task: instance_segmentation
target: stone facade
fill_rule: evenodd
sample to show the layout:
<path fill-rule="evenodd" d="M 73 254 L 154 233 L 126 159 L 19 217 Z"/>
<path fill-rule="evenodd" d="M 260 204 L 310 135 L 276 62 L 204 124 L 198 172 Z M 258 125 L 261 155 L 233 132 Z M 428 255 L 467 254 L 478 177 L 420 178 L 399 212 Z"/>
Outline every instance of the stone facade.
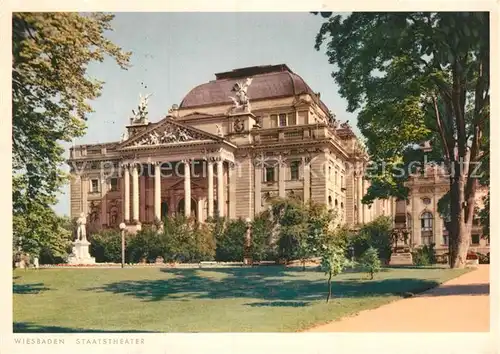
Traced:
<path fill-rule="evenodd" d="M 411 240 L 413 245 L 435 244 L 435 247 L 438 252 L 447 252 L 448 248 L 448 232 L 446 229 L 445 220 L 438 214 L 438 201 L 449 191 L 449 178 L 440 168 L 427 168 L 425 175 L 411 178 L 407 183 L 409 190 L 409 197 L 407 201 L 400 201 L 402 209 L 406 210 L 406 217 L 407 227 L 410 232 Z M 470 249 L 477 252 L 485 254 L 489 252 L 489 241 L 482 234 L 482 227 L 477 219 L 473 222 L 470 244 Z M 484 208 L 483 198 L 488 192 L 487 188 L 479 187 L 476 193 L 476 207 L 480 209 Z"/>
<path fill-rule="evenodd" d="M 75 146 L 70 150 L 71 184 L 71 216 L 88 215 L 88 223 L 103 227 L 116 227 L 123 221 L 133 230 L 139 224 L 146 224 L 178 212 L 193 216 L 202 221 L 217 214 L 232 218 L 252 218 L 267 207 L 272 197 L 294 197 L 304 201 L 312 200 L 324 204 L 337 211 L 338 224 L 347 224 L 353 227 L 369 222 L 381 215 L 394 216 L 396 202 L 392 200 L 377 200 L 370 206 L 360 203 L 370 184 L 363 177 L 368 161 L 368 156 L 347 122 L 340 123 L 311 88 L 285 65 L 239 68 L 230 72 L 216 74 L 216 79 L 196 87 L 188 93 L 179 106 L 174 105 L 165 118 L 153 123 L 143 116 L 132 118 L 121 141 L 101 144 Z M 432 204 L 423 206 L 421 200 L 429 193 L 419 192 L 412 193 L 407 212 L 412 216 L 414 241 L 420 243 L 419 217 L 426 207 L 435 215 L 436 197 L 444 192 L 445 185 L 437 184 L 430 196 Z M 433 238 L 439 242 L 442 238 L 442 223 L 436 221 Z M 146 97 L 139 107 L 139 112 L 145 112 Z"/>

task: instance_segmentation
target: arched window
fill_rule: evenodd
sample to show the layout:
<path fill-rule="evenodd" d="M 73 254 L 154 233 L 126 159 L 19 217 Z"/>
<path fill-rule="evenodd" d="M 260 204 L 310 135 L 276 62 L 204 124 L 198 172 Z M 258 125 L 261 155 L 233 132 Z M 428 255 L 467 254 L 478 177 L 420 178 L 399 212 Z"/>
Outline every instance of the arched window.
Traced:
<path fill-rule="evenodd" d="M 428 245 L 432 243 L 433 235 L 433 217 L 432 213 L 428 212 L 424 212 L 421 216 L 421 234 L 422 244 Z"/>
<path fill-rule="evenodd" d="M 333 205 L 332 206 L 333 202 L 332 204 L 332 198 L 330 195 L 328 198 L 328 202 L 330 209 Z"/>
<path fill-rule="evenodd" d="M 198 218 L 198 216 L 196 212 L 197 210 L 197 202 L 195 199 L 191 198 L 191 215 L 194 216 L 196 217 L 194 218 Z M 184 198 L 180 200 L 178 204 L 177 212 L 182 215 L 183 213 L 184 215 L 184 206 L 185 202 Z"/>

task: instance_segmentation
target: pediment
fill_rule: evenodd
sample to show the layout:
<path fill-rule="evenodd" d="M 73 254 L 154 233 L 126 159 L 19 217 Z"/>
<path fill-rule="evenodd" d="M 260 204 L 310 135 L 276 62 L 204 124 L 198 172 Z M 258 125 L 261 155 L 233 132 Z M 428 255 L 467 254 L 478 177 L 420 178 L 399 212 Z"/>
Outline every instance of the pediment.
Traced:
<path fill-rule="evenodd" d="M 162 121 L 141 133 L 123 142 L 120 149 L 136 147 L 151 147 L 167 145 L 179 145 L 184 143 L 201 142 L 218 142 L 223 140 L 223 138 L 204 131 L 175 121 L 171 118 L 167 117 Z"/>
<path fill-rule="evenodd" d="M 183 190 L 184 188 L 184 180 L 179 180 L 181 181 L 176 182 L 169 187 L 167 188 L 170 190 Z M 203 189 L 207 188 L 205 186 L 200 184 L 195 181 L 191 181 L 191 189 Z"/>

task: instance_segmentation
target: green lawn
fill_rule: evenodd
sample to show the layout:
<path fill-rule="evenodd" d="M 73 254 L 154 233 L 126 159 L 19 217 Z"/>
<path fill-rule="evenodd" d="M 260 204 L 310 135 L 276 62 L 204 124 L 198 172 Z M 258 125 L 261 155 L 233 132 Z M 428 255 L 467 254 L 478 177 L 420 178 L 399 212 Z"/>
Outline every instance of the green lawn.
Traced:
<path fill-rule="evenodd" d="M 304 272 L 299 269 L 288 269 L 280 267 L 255 268 L 187 269 L 134 268 L 126 269 L 62 269 L 14 270 L 14 332 L 236 332 L 275 332 L 300 330 L 370 308 L 374 308 L 399 298 L 406 292 L 418 292 L 460 275 L 467 270 L 445 269 L 385 269 L 370 282 L 363 273 L 346 273 L 334 278 L 333 287 L 334 298 L 326 305 L 326 276 L 321 272 L 311 269 Z"/>

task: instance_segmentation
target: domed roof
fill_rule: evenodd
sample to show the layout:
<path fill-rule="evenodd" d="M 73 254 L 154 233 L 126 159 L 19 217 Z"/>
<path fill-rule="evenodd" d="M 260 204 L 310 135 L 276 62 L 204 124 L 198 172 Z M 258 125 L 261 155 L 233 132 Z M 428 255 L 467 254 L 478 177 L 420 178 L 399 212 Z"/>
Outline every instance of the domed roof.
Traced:
<path fill-rule="evenodd" d="M 292 72 L 285 64 L 277 65 L 260 66 L 244 68 L 222 73 L 216 74 L 216 80 L 200 85 L 191 90 L 184 98 L 180 104 L 180 108 L 188 108 L 211 105 L 232 104 L 230 96 L 234 96 L 234 92 L 231 91 L 236 82 L 240 82 L 247 78 L 252 77 L 252 82 L 248 88 L 247 94 L 251 101 L 274 98 L 294 96 L 307 93 L 314 97 L 317 96 L 313 91 L 300 76 Z M 321 102 L 320 104 L 323 110 L 328 113 L 326 106 Z"/>

